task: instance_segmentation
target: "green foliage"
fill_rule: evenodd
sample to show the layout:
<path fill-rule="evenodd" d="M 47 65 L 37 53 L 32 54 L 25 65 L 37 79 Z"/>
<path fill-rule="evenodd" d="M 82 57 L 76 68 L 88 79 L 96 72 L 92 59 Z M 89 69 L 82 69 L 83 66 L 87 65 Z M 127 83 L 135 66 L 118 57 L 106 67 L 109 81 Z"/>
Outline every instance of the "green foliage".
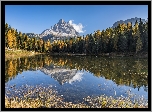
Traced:
<path fill-rule="evenodd" d="M 106 79 L 113 80 L 116 84 L 121 85 L 123 84 L 124 85 L 130 86 L 131 82 L 135 88 L 140 87 L 144 85 L 145 87 L 148 85 L 148 81 L 147 76 L 148 78 L 147 68 L 148 70 L 147 60 L 143 59 L 125 58 L 119 59 L 121 58 L 108 58 L 92 56 L 81 56 L 81 59 L 78 55 L 78 57 L 68 56 L 52 56 L 40 55 L 36 55 L 33 57 L 18 58 L 16 62 L 16 60 L 6 60 L 5 67 L 6 67 L 5 74 L 6 72 L 5 79 L 7 83 L 9 76 L 10 78 L 10 79 L 18 74 L 17 72 L 23 72 L 20 70 L 26 70 L 31 69 L 36 70 L 36 68 L 41 67 L 43 67 L 51 65 L 51 64 L 59 66 L 63 66 L 67 68 L 82 70 L 89 71 L 95 75 L 93 76 L 100 77 L 105 77 Z M 28 52 L 19 51 L 22 53 L 27 54 Z M 14 76 L 10 74 L 14 74 L 11 72 L 16 72 L 14 75 Z M 13 65 L 16 65 L 17 68 L 13 68 L 16 67 Z M 10 68 L 10 69 L 7 68 L 11 67 Z M 14 64 L 9 64 L 12 63 Z"/>
<path fill-rule="evenodd" d="M 26 35 L 19 32 L 19 33 L 12 28 L 6 23 L 5 26 L 5 47 L 21 49 L 30 50 L 38 52 L 53 53 L 74 53 L 81 54 L 94 55 L 98 55 L 104 53 L 118 52 L 123 53 L 128 53 L 132 52 L 136 53 L 140 51 L 148 52 L 148 22 L 147 20 L 144 24 L 141 20 L 138 24 L 137 20 L 134 26 L 132 26 L 132 23 L 124 24 L 120 24 L 115 28 L 108 28 L 105 30 L 100 31 L 100 30 L 95 31 L 94 34 L 88 34 L 85 36 L 81 37 L 77 37 L 61 40 L 62 39 L 53 41 L 55 42 L 50 42 L 50 40 L 49 39 L 46 43 L 43 39 L 38 39 L 35 37 L 31 39 Z"/>

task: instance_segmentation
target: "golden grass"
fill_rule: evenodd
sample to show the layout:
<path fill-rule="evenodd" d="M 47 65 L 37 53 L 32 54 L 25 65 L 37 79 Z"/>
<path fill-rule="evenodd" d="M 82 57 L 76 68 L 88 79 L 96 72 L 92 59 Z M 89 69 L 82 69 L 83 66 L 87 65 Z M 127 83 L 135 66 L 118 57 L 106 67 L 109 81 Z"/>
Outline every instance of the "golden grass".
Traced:
<path fill-rule="evenodd" d="M 21 57 L 19 58 L 23 57 L 32 56 L 39 54 L 43 54 L 41 53 L 40 53 L 32 51 L 22 50 L 12 50 L 14 49 L 11 50 L 5 49 L 5 60 L 13 58 L 13 59 Z"/>

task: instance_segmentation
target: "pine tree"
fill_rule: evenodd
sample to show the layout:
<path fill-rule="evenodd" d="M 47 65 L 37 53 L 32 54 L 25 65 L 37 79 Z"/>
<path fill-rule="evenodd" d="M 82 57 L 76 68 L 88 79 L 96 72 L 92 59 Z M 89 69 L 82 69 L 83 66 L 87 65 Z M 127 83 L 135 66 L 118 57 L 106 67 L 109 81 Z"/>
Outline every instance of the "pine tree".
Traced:
<path fill-rule="evenodd" d="M 42 52 L 43 52 L 44 48 L 43 50 L 43 43 L 44 43 L 42 39 L 40 39 L 39 44 L 39 51 Z"/>
<path fill-rule="evenodd" d="M 143 51 L 148 52 L 148 19 L 145 24 L 144 22 L 143 28 L 144 42 L 143 47 Z"/>
<path fill-rule="evenodd" d="M 20 49 L 20 40 L 21 42 L 19 35 L 19 34 L 16 28 L 16 33 L 15 33 L 17 45 L 16 44 L 17 49 Z"/>
<path fill-rule="evenodd" d="M 130 52 L 133 51 L 133 34 L 132 36 L 133 31 L 132 27 L 132 23 L 128 22 L 127 24 L 127 28 L 126 35 L 128 42 L 127 41 L 128 46 L 128 50 L 126 51 Z"/>
<path fill-rule="evenodd" d="M 137 21 L 136 21 L 134 26 L 133 29 L 133 43 L 134 47 L 133 45 L 134 51 L 135 53 L 136 51 L 136 53 L 141 50 L 142 47 L 139 46 L 142 46 L 142 43 L 140 35 L 139 25 Z M 138 41 L 138 42 L 137 43 L 137 41 Z"/>
<path fill-rule="evenodd" d="M 140 51 L 142 48 L 142 42 L 140 38 L 141 37 L 138 37 L 136 47 L 136 53 Z"/>
<path fill-rule="evenodd" d="M 138 24 L 137 20 L 132 28 L 132 23 L 124 24 L 120 24 L 116 27 L 112 29 L 113 28 L 108 28 L 104 31 L 103 29 L 100 33 L 100 30 L 95 31 L 94 34 L 87 34 L 86 37 L 81 37 L 81 36 L 76 38 L 74 37 L 68 37 L 68 39 L 66 39 L 62 40 L 60 37 L 60 40 L 55 40 L 54 42 L 50 42 L 50 40 L 49 40 L 45 42 L 44 40 L 35 38 L 35 37 L 31 39 L 27 35 L 23 34 L 20 31 L 19 33 L 6 23 L 5 26 L 5 47 L 12 48 L 31 50 L 37 51 L 40 52 L 51 52 L 64 53 L 62 52 L 69 53 L 84 53 L 92 55 L 92 54 L 96 54 L 115 52 L 119 51 L 120 52 L 134 52 L 138 53 L 140 51 L 147 51 L 148 49 L 148 20 L 144 23 L 143 23 L 140 18 L 140 23 Z"/>
<path fill-rule="evenodd" d="M 49 52 L 50 44 L 51 46 L 49 39 L 48 40 L 46 44 L 47 48 L 46 46 L 46 51 Z"/>
<path fill-rule="evenodd" d="M 7 36 L 8 30 L 8 24 L 6 22 L 5 27 L 5 47 L 8 47 L 8 40 Z"/>
<path fill-rule="evenodd" d="M 32 51 L 33 49 L 33 38 L 31 39 L 32 38 L 28 38 L 26 42 L 27 42 L 28 46 L 27 44 L 27 50 Z"/>
<path fill-rule="evenodd" d="M 22 33 L 20 31 L 19 34 L 18 38 L 19 44 L 19 48 L 22 49 L 23 49 L 23 44 Z"/>

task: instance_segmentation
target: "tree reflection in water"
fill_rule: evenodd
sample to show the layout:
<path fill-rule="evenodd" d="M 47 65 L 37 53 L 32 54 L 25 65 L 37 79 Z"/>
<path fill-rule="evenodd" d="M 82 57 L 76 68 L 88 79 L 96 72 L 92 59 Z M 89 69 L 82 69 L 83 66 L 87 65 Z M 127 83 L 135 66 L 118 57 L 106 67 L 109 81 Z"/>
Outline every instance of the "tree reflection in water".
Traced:
<path fill-rule="evenodd" d="M 83 70 L 91 72 L 94 76 L 99 77 L 105 77 L 105 78 L 113 81 L 118 85 L 123 85 L 130 86 L 134 88 L 138 88 L 138 89 L 142 86 L 144 86 L 144 90 L 147 91 L 148 89 L 148 59 L 139 59 L 127 57 L 119 58 L 121 57 L 114 58 L 90 56 L 53 56 L 41 55 L 37 55 L 32 57 L 20 58 L 12 60 L 13 59 L 7 60 L 5 62 L 5 83 L 14 78 L 20 73 L 20 74 L 24 71 L 30 70 L 34 70 L 35 71 L 39 69 L 42 70 L 46 69 L 51 69 L 51 67 L 59 67 L 59 69 L 66 69 Z M 62 84 L 66 82 L 66 80 L 61 83 L 59 84 Z M 71 80 L 69 79 L 72 83 L 72 78 Z"/>

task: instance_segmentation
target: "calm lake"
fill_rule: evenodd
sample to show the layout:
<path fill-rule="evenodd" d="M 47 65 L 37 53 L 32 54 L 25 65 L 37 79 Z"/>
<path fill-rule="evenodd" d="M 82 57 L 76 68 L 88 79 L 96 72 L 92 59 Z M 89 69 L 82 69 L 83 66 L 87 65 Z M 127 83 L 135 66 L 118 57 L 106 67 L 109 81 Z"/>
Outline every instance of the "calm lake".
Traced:
<path fill-rule="evenodd" d="M 89 56 L 55 56 L 39 55 L 35 55 L 37 56 L 16 59 L 12 59 L 5 61 L 5 90 L 9 90 L 11 94 L 5 93 L 9 96 L 13 95 L 13 91 L 12 86 L 18 88 L 24 85 L 28 85 L 32 86 L 41 85 L 45 87 L 50 86 L 55 90 L 64 98 L 64 101 L 69 101 L 75 103 L 82 102 L 84 97 L 91 96 L 97 96 L 105 94 L 107 96 L 119 97 L 120 95 L 127 96 L 129 91 L 134 94 L 134 98 L 142 97 L 148 100 L 148 59 L 139 59 L 131 57 L 113 57 Z"/>

